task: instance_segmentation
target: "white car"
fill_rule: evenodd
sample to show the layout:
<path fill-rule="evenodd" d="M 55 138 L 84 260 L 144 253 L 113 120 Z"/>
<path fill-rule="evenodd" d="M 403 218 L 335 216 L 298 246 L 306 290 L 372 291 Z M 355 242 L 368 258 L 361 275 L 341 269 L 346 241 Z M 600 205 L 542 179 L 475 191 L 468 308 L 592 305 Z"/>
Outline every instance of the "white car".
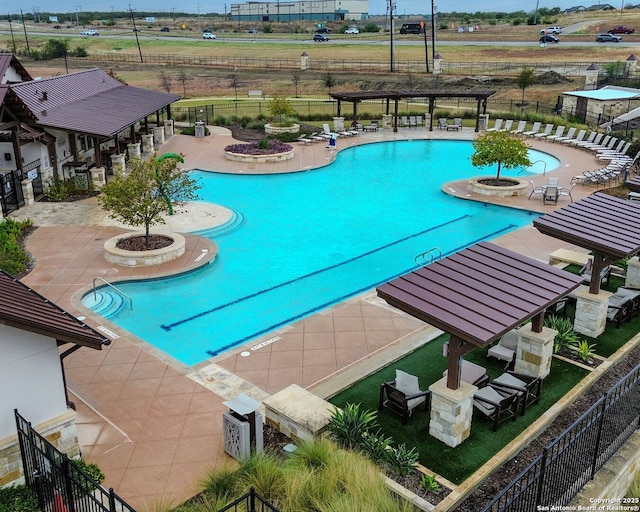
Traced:
<path fill-rule="evenodd" d="M 95 30 L 85 30 L 81 32 L 81 35 L 90 36 L 97 36 L 100 34 Z"/>
<path fill-rule="evenodd" d="M 352 27 L 345 30 L 345 34 L 359 34 L 359 29 L 355 27 Z"/>
<path fill-rule="evenodd" d="M 210 32 L 204 32 L 202 36 L 203 39 L 216 39 L 216 35 Z"/>

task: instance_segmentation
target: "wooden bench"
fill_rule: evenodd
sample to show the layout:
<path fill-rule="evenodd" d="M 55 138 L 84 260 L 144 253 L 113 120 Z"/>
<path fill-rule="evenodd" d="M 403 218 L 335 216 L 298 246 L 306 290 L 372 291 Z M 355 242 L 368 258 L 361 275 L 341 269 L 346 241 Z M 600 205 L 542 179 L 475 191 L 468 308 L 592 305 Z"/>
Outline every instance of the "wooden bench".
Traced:
<path fill-rule="evenodd" d="M 248 97 L 259 97 L 262 99 L 266 98 L 265 97 L 264 92 L 260 90 L 251 90 L 249 91 L 248 92 Z"/>
<path fill-rule="evenodd" d="M 587 253 L 585 253 L 564 249 L 559 249 L 549 254 L 549 264 L 553 265 L 565 263 L 566 264 L 574 264 L 582 266 L 586 265 L 588 261 L 591 256 Z"/>

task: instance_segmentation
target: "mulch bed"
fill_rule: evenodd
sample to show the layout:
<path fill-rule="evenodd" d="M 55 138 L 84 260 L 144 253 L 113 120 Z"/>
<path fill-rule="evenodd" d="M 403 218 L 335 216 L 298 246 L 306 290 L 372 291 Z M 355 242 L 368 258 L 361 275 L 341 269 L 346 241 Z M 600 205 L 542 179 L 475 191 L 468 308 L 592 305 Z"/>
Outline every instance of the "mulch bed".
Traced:
<path fill-rule="evenodd" d="M 173 238 L 167 236 L 150 234 L 147 241 L 144 235 L 121 238 L 116 244 L 117 249 L 131 251 L 146 251 L 164 248 L 170 245 L 174 242 Z"/>

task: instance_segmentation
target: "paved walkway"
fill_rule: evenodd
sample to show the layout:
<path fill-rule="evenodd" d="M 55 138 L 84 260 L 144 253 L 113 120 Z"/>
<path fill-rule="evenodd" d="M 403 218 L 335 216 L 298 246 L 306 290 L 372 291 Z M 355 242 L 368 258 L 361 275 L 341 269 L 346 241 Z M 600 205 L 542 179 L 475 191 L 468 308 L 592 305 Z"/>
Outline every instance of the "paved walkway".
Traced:
<path fill-rule="evenodd" d="M 27 241 L 27 247 L 36 260 L 35 269 L 23 279 L 26 284 L 113 339 L 112 345 L 99 352 L 83 348 L 64 360 L 68 385 L 77 405 L 79 438 L 85 459 L 98 464 L 106 474 L 105 486 L 111 487 L 136 508 L 150 507 L 159 502 L 176 504 L 198 492 L 198 483 L 207 469 L 229 462 L 222 448 L 221 413 L 226 409 L 221 402 L 243 391 L 259 400 L 293 383 L 309 388 L 324 396 L 346 385 L 370 364 L 378 365 L 410 350 L 435 333 L 432 328 L 388 306 L 371 291 L 192 368 L 180 364 L 129 333 L 95 315 L 80 305 L 80 297 L 89 290 L 95 276 L 112 281 L 123 278 L 165 275 L 187 270 L 208 261 L 216 251 L 210 242 L 187 235 L 187 253 L 177 261 L 151 269 L 130 269 L 112 265 L 103 258 L 103 242 L 125 230 L 109 221 L 93 199 L 79 203 L 61 204 L 40 203 L 19 210 L 13 217 L 29 217 L 39 227 Z M 177 135 L 170 138 L 159 152 L 183 152 L 187 168 L 209 169 L 221 172 L 287 172 L 315 168 L 331 162 L 336 155 L 322 144 L 296 146 L 296 158 L 288 161 L 254 167 L 225 160 L 222 149 L 233 140 L 227 130 L 211 127 L 213 136 L 202 139 Z M 553 250 L 569 245 L 542 235 L 530 226 L 498 239 L 493 242 L 544 261 Z M 589 153 L 535 140 L 530 146 L 551 152 L 562 160 L 562 166 L 548 175 L 559 176 L 561 184 L 567 186 L 571 176 L 600 167 Z M 338 140 L 340 149 L 357 144 L 386 140 L 416 138 L 473 138 L 473 131 L 447 132 L 403 128 L 396 134 L 386 130 Z M 468 196 L 465 183 L 443 184 L 444 191 L 466 200 L 484 200 L 536 211 L 551 211 L 555 206 L 542 206 L 542 201 L 520 197 L 497 199 Z M 208 223 L 224 222 L 224 210 L 211 209 L 202 214 L 185 215 L 171 226 L 177 231 L 197 229 L 204 217 Z M 578 186 L 573 194 L 575 200 L 594 192 L 594 188 Z M 246 358 L 239 355 L 241 350 L 273 339 Z M 541 185 L 547 178 L 536 178 Z"/>

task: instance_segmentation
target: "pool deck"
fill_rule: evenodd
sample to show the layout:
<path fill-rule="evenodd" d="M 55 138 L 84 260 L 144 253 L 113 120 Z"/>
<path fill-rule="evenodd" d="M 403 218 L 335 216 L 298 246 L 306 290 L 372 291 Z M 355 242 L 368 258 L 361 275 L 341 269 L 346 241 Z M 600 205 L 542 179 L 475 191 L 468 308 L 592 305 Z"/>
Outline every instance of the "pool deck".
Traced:
<path fill-rule="evenodd" d="M 31 218 L 39 228 L 28 238 L 27 247 L 36 260 L 35 268 L 22 282 L 113 339 L 111 345 L 100 352 L 84 348 L 64 359 L 68 388 L 78 410 L 78 432 L 83 455 L 90 462 L 97 463 L 106 475 L 105 486 L 113 489 L 136 509 L 149 508 L 159 503 L 175 505 L 198 492 L 198 482 L 208 469 L 231 463 L 223 450 L 221 417 L 226 408 L 222 402 L 242 392 L 260 399 L 295 383 L 323 396 L 344 386 L 359 373 L 384 361 L 391 361 L 434 334 L 434 329 L 378 300 L 374 290 L 248 343 L 242 347 L 194 367 L 185 367 L 137 338 L 87 311 L 78 303 L 82 293 L 90 289 L 95 276 L 112 282 L 119 279 L 173 274 L 194 268 L 207 260 L 198 257 L 206 250 L 211 254 L 211 243 L 187 235 L 187 253 L 179 260 L 150 269 L 132 269 L 113 266 L 103 258 L 103 241 L 125 230 L 108 221 L 94 199 L 66 204 L 39 203 L 16 211 L 13 218 Z M 293 160 L 255 166 L 225 160 L 222 148 L 234 141 L 227 130 L 210 126 L 213 135 L 202 139 L 174 134 L 159 151 L 184 153 L 186 167 L 235 173 L 284 172 L 313 169 L 330 163 L 336 154 L 321 143 L 297 146 Z M 546 174 L 560 177 L 560 184 L 567 187 L 572 176 L 601 167 L 589 152 L 537 140 L 526 139 L 531 147 L 554 154 L 562 161 L 560 168 Z M 546 262 L 550 251 L 573 246 L 540 234 L 531 226 L 498 238 L 494 243 Z M 338 149 L 369 142 L 423 138 L 473 139 L 475 133 L 468 127 L 458 132 L 414 128 L 363 133 L 357 137 L 338 139 Z M 483 201 L 547 213 L 568 203 L 565 197 L 556 205 L 542 205 L 542 199 L 522 197 L 496 198 L 467 196 L 466 182 L 443 183 L 443 190 L 462 199 Z M 595 187 L 579 185 L 573 189 L 574 201 L 595 192 Z M 547 181 L 541 175 L 534 180 L 538 186 Z"/>

